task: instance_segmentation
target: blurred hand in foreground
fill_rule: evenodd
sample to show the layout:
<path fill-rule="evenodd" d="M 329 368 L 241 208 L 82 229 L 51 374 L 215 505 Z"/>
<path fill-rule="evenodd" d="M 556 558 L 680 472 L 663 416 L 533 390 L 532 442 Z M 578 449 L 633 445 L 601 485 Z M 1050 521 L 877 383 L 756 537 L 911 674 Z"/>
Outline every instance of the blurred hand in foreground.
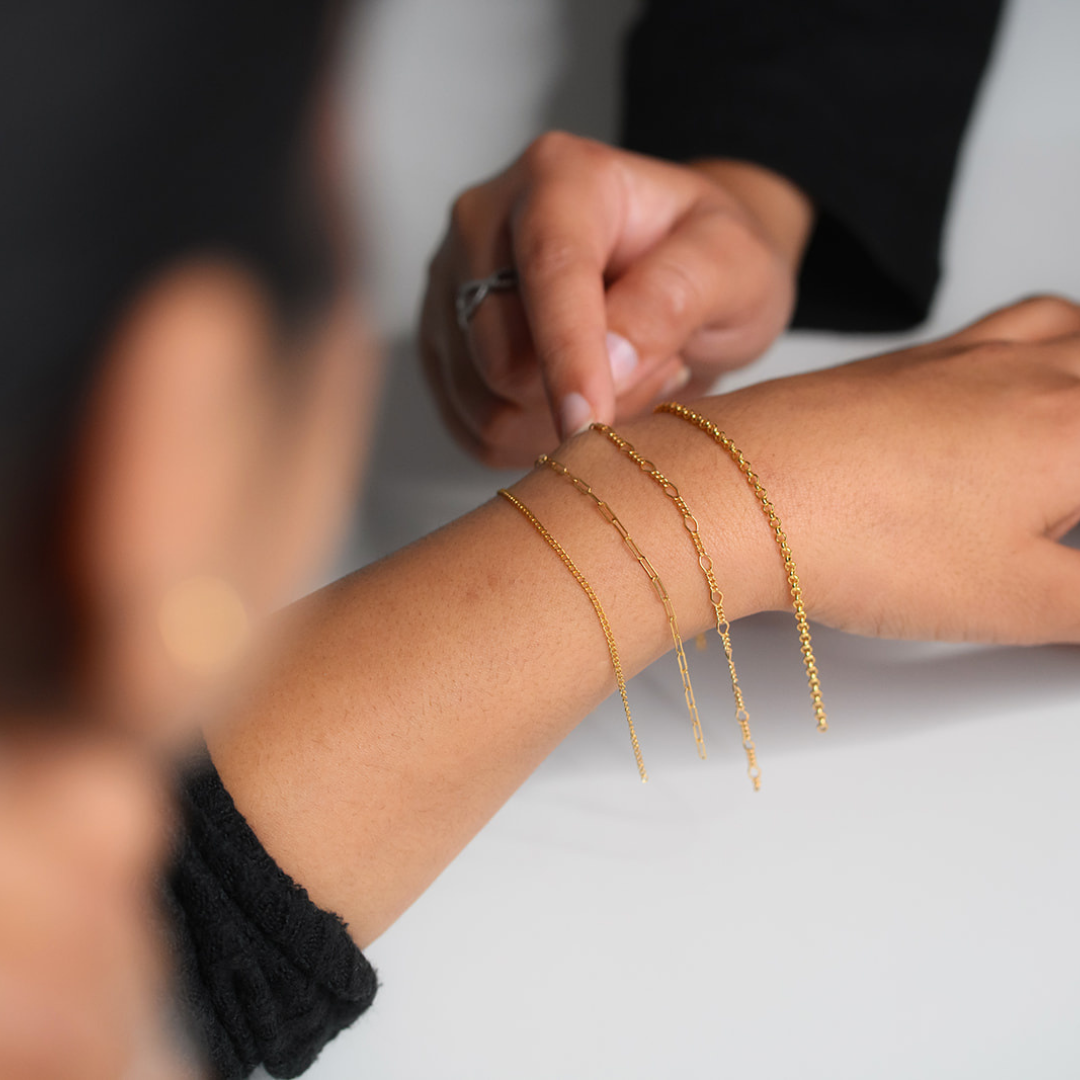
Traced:
<path fill-rule="evenodd" d="M 106 739 L 85 735 L 41 735 L 5 735 L 0 750 L 0 1072 L 6 1080 L 193 1080 L 195 1073 L 182 1063 L 170 1029 L 165 955 L 155 930 L 160 918 L 151 909 L 153 882 L 165 844 L 166 799 L 154 786 L 152 771 L 128 749 Z"/>

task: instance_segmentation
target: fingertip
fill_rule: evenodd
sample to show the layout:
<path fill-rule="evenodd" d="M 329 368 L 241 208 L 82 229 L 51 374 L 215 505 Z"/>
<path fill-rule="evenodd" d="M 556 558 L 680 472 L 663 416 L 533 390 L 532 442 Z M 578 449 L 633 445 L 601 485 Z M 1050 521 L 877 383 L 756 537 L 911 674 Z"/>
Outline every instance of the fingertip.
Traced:
<path fill-rule="evenodd" d="M 675 371 L 667 378 L 660 390 L 659 395 L 662 399 L 677 394 L 687 386 L 691 380 L 692 373 L 689 367 L 684 364 L 679 364 Z"/>
<path fill-rule="evenodd" d="M 565 440 L 585 431 L 595 419 L 592 407 L 584 396 L 576 391 L 571 391 L 563 397 L 560 403 L 558 419 L 560 438 Z"/>
<path fill-rule="evenodd" d="M 629 339 L 613 331 L 607 331 L 605 339 L 613 383 L 616 394 L 628 388 L 636 382 L 640 360 L 638 351 Z"/>

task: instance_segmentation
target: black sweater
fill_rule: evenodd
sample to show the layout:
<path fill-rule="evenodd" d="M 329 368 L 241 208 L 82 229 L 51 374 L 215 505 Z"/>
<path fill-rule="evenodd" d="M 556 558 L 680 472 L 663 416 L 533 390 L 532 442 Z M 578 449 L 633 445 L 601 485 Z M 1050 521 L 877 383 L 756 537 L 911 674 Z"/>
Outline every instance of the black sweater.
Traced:
<path fill-rule="evenodd" d="M 677 160 L 719 155 L 759 163 L 791 179 L 814 200 L 819 216 L 802 267 L 794 326 L 851 331 L 905 330 L 926 317 L 938 278 L 941 231 L 958 150 L 997 24 L 1001 0 L 655 0 L 632 31 L 626 75 L 625 142 L 635 150 Z"/>
<path fill-rule="evenodd" d="M 186 773 L 180 792 L 181 828 L 164 896 L 169 932 L 177 965 L 181 1016 L 217 1078 L 241 1078 L 261 1064 L 274 1076 L 294 1077 L 306 1070 L 325 1043 L 369 1008 L 377 989 L 374 970 L 355 946 L 340 918 L 315 906 L 304 891 L 275 864 L 237 810 L 207 756 L 202 756 Z"/>

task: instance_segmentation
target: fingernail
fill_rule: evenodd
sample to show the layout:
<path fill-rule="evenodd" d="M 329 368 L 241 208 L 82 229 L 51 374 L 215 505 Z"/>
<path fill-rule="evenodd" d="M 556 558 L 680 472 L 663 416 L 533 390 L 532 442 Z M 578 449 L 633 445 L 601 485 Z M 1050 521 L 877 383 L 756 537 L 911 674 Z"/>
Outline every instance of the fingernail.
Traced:
<path fill-rule="evenodd" d="M 665 382 L 660 391 L 660 396 L 662 397 L 674 394 L 683 389 L 689 382 L 691 378 L 691 372 L 689 368 L 683 365 Z"/>
<path fill-rule="evenodd" d="M 583 395 L 577 392 L 571 392 L 564 397 L 560 407 L 560 416 L 561 438 L 566 439 L 578 434 L 587 429 L 593 419 L 591 407 Z"/>
<path fill-rule="evenodd" d="M 606 343 L 611 371 L 615 387 L 617 391 L 627 384 L 638 366 L 639 360 L 637 351 L 631 342 L 621 335 L 614 332 L 607 332 L 606 337 Z"/>

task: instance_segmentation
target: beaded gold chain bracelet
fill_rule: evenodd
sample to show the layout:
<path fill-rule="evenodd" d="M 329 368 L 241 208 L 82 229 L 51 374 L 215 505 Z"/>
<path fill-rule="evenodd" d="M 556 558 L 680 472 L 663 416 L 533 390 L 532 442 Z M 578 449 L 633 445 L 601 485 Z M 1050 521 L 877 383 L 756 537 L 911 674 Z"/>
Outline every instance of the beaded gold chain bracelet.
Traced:
<path fill-rule="evenodd" d="M 654 412 L 669 414 L 690 423 L 709 436 L 726 451 L 743 474 L 758 500 L 768 521 L 783 560 L 799 632 L 801 650 L 808 679 L 808 683 L 818 730 L 823 732 L 828 730 L 827 717 L 823 704 L 819 676 L 813 651 L 801 588 L 793 556 L 779 517 L 763 485 L 742 453 L 733 442 L 716 424 L 683 405 L 675 402 L 664 402 L 655 407 Z"/>
<path fill-rule="evenodd" d="M 684 648 L 672 602 L 658 574 L 606 502 L 600 499 L 586 482 L 575 476 L 560 462 L 546 455 L 541 455 L 537 460 L 537 466 L 547 466 L 571 483 L 579 492 L 592 500 L 603 517 L 614 527 L 633 556 L 648 576 L 664 608 L 674 644 L 687 707 L 691 720 L 699 757 L 704 759 L 706 755 L 704 740 Z"/>
<path fill-rule="evenodd" d="M 624 674 L 611 626 L 598 597 L 584 576 L 558 542 L 528 508 L 508 490 L 500 489 L 498 493 L 519 511 L 548 544 L 566 567 L 589 599 L 597 616 L 606 641 L 618 689 L 623 705 L 635 759 L 642 782 L 647 782 L 648 778 L 631 714 Z"/>
<path fill-rule="evenodd" d="M 730 624 L 724 612 L 723 597 L 714 573 L 714 562 L 704 546 L 698 522 L 674 483 L 650 461 L 639 454 L 633 446 L 608 425 L 593 422 L 591 429 L 607 438 L 657 484 L 678 510 L 697 553 L 699 565 L 704 574 L 715 615 L 716 628 L 721 640 L 729 672 L 736 709 L 735 718 L 740 730 L 748 764 L 747 772 L 755 791 L 760 790 L 761 774 L 749 725 L 750 719 L 735 667 L 730 636 Z"/>

